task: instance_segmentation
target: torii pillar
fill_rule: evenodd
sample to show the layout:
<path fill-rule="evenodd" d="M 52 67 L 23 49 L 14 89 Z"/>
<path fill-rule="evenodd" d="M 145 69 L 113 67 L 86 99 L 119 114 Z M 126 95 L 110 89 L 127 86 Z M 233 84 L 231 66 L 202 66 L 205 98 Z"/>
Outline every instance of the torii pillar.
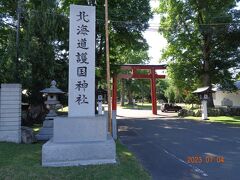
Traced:
<path fill-rule="evenodd" d="M 151 80 L 151 93 L 152 109 L 152 113 L 155 115 L 157 115 L 157 104 L 156 89 L 156 82 L 155 73 L 155 69 L 153 68 L 151 68 L 151 77 L 152 75 Z"/>
<path fill-rule="evenodd" d="M 148 65 L 132 64 L 128 64 L 126 65 L 121 65 L 120 68 L 122 70 L 129 70 L 130 72 L 130 74 L 118 74 L 118 75 L 113 77 L 113 83 L 112 110 L 116 112 L 117 108 L 117 79 L 132 79 L 130 78 L 139 79 L 150 79 L 151 81 L 151 93 L 152 109 L 152 113 L 155 115 L 157 115 L 157 106 L 156 87 L 156 78 L 161 78 L 161 79 L 165 78 L 165 75 L 162 75 L 156 74 L 156 70 L 165 70 L 167 66 L 163 65 Z M 147 70 L 150 72 L 147 74 L 142 74 L 137 70 Z"/>
<path fill-rule="evenodd" d="M 117 109 L 117 79 L 129 79 L 133 78 L 138 79 L 150 79 L 151 81 L 151 91 L 152 109 L 152 113 L 155 115 L 157 115 L 157 106 L 156 87 L 156 78 L 161 78 L 161 79 L 165 78 L 165 75 L 162 75 L 156 74 L 156 70 L 165 70 L 167 66 L 163 65 L 151 65 L 127 64 L 129 65 L 124 65 L 120 66 L 120 69 L 123 70 L 129 70 L 130 72 L 130 74 L 119 74 L 115 76 L 113 76 L 112 98 L 112 135 L 114 139 L 117 139 L 117 123 L 116 119 Z M 137 71 L 138 70 L 148 70 L 149 73 L 147 74 L 142 74 Z"/>

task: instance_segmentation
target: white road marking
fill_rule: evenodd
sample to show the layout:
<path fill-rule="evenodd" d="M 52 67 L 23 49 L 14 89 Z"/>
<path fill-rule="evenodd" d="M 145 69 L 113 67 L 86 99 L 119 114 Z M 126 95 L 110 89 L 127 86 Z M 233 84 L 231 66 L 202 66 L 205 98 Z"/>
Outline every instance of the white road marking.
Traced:
<path fill-rule="evenodd" d="M 183 160 L 179 158 L 175 155 L 169 152 L 165 149 L 163 149 L 164 152 L 172 157 L 177 160 L 183 163 L 188 166 L 196 172 L 202 175 L 203 176 L 207 177 L 209 175 L 207 173 L 197 167 L 192 165 L 192 164 L 187 163 Z"/>

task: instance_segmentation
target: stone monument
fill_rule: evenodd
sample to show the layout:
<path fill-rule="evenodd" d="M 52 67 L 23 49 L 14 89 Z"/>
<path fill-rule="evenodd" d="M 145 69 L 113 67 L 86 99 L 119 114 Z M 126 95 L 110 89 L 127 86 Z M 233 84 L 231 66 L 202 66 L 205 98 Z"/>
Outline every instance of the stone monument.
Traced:
<path fill-rule="evenodd" d="M 107 115 L 95 115 L 95 21 L 96 11 L 94 6 L 90 6 L 70 5 L 70 35 L 69 68 L 69 99 L 68 103 L 69 107 L 68 117 L 58 117 L 54 118 L 54 125 L 53 138 L 43 145 L 42 150 L 42 166 L 73 166 L 95 164 L 116 163 L 116 149 L 114 140 L 107 130 Z"/>
<path fill-rule="evenodd" d="M 21 108 L 22 92 L 22 88 L 21 84 L 0 84 L 1 85 L 0 90 L 0 142 L 3 141 L 10 142 L 21 143 Z"/>

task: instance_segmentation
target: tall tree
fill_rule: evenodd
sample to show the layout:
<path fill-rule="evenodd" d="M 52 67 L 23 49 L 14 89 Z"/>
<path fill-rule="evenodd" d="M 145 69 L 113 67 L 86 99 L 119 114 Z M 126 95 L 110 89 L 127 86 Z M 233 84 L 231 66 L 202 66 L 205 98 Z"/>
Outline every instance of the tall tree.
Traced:
<path fill-rule="evenodd" d="M 135 0 L 131 1 L 123 0 L 114 0 L 109 2 L 109 21 L 110 55 L 111 75 L 118 73 L 119 69 L 119 65 L 129 63 L 138 64 L 143 63 L 147 63 L 149 59 L 147 54 L 148 46 L 145 39 L 143 38 L 142 31 L 146 30 L 148 26 L 148 21 L 152 15 L 150 6 L 149 1 L 141 0 Z M 91 1 L 85 0 L 80 1 L 74 0 L 62 0 L 63 7 L 68 13 L 68 8 L 70 3 L 82 4 L 88 5 L 86 4 L 96 5 L 97 24 L 96 25 L 96 51 L 97 78 L 97 82 L 104 85 L 106 83 L 105 44 L 104 14 L 104 0 Z M 132 91 L 129 86 L 122 87 L 122 89 L 126 90 L 131 94 L 128 96 L 132 97 Z"/>
<path fill-rule="evenodd" d="M 148 21 L 152 15 L 150 6 L 149 1 L 139 0 L 128 1 L 126 0 L 114 0 L 109 2 L 109 16 L 110 50 L 110 56 L 111 65 L 119 64 L 123 64 L 130 60 L 125 57 L 129 56 L 129 53 L 134 54 L 132 53 L 138 54 L 137 52 L 147 51 L 148 47 L 146 41 L 143 37 L 142 32 L 147 29 L 148 25 Z M 91 4 L 96 6 L 96 14 L 97 18 L 96 27 L 96 48 L 97 50 L 96 63 L 98 67 L 101 71 L 100 75 L 105 75 L 105 40 L 104 17 L 105 16 L 104 9 L 104 0 L 91 1 L 89 0 L 59 0 L 62 5 L 63 12 L 67 14 L 69 13 L 69 4 L 76 4 L 87 5 Z M 111 68 L 115 71 L 117 69 Z"/>
<path fill-rule="evenodd" d="M 169 45 L 164 52 L 163 57 L 164 59 L 169 61 L 169 73 L 176 85 L 181 91 L 190 92 L 198 86 L 212 86 L 212 83 L 219 83 L 225 87 L 230 87 L 233 83 L 232 76 L 233 72 L 229 68 L 234 68 L 238 66 L 240 53 L 239 45 L 240 35 L 240 26 L 239 22 L 240 18 L 238 11 L 233 9 L 236 5 L 236 0 L 230 0 L 223 1 L 215 0 L 185 0 L 161 0 L 158 11 L 161 17 L 160 24 L 160 31 L 168 41 Z M 213 101 L 210 93 L 209 105 L 213 107 Z"/>
<path fill-rule="evenodd" d="M 59 84 L 62 88 L 63 86 L 66 91 L 67 87 L 66 85 L 67 75 L 67 59 L 68 39 L 68 20 L 66 16 L 61 15 L 58 11 L 59 11 L 59 7 L 56 0 L 33 0 L 28 3 L 24 6 L 30 10 L 24 17 L 22 24 L 22 26 L 25 30 L 23 33 L 23 37 L 26 43 L 24 44 L 25 46 L 23 54 L 26 61 L 24 66 L 28 65 L 31 75 L 30 79 L 26 77 L 21 79 L 29 79 L 31 86 L 30 88 L 32 92 L 31 95 L 34 96 L 30 99 L 37 99 L 40 89 L 44 88 L 49 86 L 51 79 L 55 79 Z"/>
<path fill-rule="evenodd" d="M 15 47 L 16 27 L 15 23 L 10 19 L 16 19 L 16 13 L 17 5 L 15 1 L 11 0 L 7 1 L 1 0 L 0 3 L 0 81 L 1 83 L 8 82 L 13 82 L 14 78 L 13 73 L 16 69 L 14 63 L 12 62 L 16 59 L 15 55 L 16 55 Z M 12 73 L 7 73 L 10 71 Z"/>
<path fill-rule="evenodd" d="M 91 1 L 87 0 L 12 0 L 8 1 L 0 0 L 0 10 L 1 14 L 0 25 L 0 60 L 0 82 L 14 82 L 14 78 L 13 73 L 16 48 L 15 44 L 16 40 L 16 28 L 15 23 L 17 19 L 16 11 L 17 7 L 17 2 L 21 2 L 20 34 L 19 39 L 20 39 L 19 72 L 20 81 L 26 89 L 30 90 L 32 102 L 38 102 L 41 97 L 39 91 L 43 88 L 47 87 L 52 79 L 56 79 L 60 87 L 67 91 L 68 53 L 68 24 L 69 26 L 68 17 L 70 4 L 96 5 L 97 17 L 96 32 L 96 50 L 97 78 L 104 83 L 105 79 L 105 49 L 104 10 L 104 0 Z M 141 63 L 148 59 L 147 54 L 148 47 L 143 37 L 142 32 L 148 27 L 148 21 L 151 16 L 149 1 L 139 0 L 128 1 L 126 0 L 115 0 L 109 2 L 109 7 L 110 47 L 111 65 L 122 64 L 127 62 L 136 63 Z M 117 72 L 117 68 L 112 67 L 112 73 Z"/>
<path fill-rule="evenodd" d="M 50 85 L 52 79 L 56 79 L 59 85 L 66 90 L 67 70 L 68 31 L 68 17 L 60 14 L 60 8 L 56 0 L 28 0 L 30 1 L 20 0 L 16 1 L 14 0 L 6 1 L 0 0 L 1 18 L 1 24 L 0 29 L 1 37 L 0 39 L 1 43 L 0 48 L 1 46 L 1 59 L 0 63 L 2 72 L 0 76 L 0 81 L 5 82 L 16 82 L 13 71 L 14 72 L 16 68 L 16 51 L 19 51 L 18 66 L 18 77 L 24 88 L 28 89 L 30 93 L 32 103 L 38 103 L 41 98 L 40 90 Z M 16 47 L 16 38 L 17 28 L 16 26 L 17 16 L 16 12 L 17 6 L 20 13 L 19 43 L 19 47 Z"/>

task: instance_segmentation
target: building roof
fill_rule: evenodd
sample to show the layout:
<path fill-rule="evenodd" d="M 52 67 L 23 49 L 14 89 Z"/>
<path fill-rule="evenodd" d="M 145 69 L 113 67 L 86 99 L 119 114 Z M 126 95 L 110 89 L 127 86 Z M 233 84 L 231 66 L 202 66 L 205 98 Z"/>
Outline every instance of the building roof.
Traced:
<path fill-rule="evenodd" d="M 205 92 L 209 90 L 209 86 L 207 86 L 206 87 L 196 88 L 198 89 L 192 92 L 194 93 L 201 93 Z"/>
<path fill-rule="evenodd" d="M 213 88 L 212 88 L 214 91 L 224 91 L 225 89 L 223 89 L 223 87 L 220 84 L 215 84 L 215 85 L 213 85 Z M 234 84 L 237 89 L 237 90 L 240 90 L 240 80 L 237 81 L 236 82 L 234 82 Z M 227 90 L 226 90 L 227 91 Z"/>

